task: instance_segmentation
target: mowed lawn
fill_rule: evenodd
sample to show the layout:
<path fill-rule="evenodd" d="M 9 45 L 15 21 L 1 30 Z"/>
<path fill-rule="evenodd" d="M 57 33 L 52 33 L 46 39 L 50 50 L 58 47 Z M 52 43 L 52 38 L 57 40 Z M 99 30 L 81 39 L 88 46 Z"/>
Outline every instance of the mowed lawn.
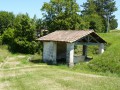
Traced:
<path fill-rule="evenodd" d="M 120 78 L 118 77 L 111 77 L 88 74 L 85 74 L 72 71 L 68 70 L 65 70 L 57 68 L 57 66 L 39 65 L 36 66 L 30 66 L 18 68 L 1 69 L 0 72 L 0 90 L 120 90 Z"/>

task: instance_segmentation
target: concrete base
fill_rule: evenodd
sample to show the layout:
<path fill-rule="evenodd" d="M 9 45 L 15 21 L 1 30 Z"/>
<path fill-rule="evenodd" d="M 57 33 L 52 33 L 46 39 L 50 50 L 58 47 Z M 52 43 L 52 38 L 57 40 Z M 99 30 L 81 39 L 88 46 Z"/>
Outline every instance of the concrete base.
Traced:
<path fill-rule="evenodd" d="M 104 53 L 104 44 L 102 43 L 100 44 L 99 45 L 99 54 L 100 54 Z"/>
<path fill-rule="evenodd" d="M 75 64 L 81 62 L 85 61 L 85 56 L 81 56 L 83 55 L 79 56 L 74 56 L 74 62 Z"/>
<path fill-rule="evenodd" d="M 69 63 L 68 67 L 69 66 L 70 67 L 74 67 L 74 63 Z"/>

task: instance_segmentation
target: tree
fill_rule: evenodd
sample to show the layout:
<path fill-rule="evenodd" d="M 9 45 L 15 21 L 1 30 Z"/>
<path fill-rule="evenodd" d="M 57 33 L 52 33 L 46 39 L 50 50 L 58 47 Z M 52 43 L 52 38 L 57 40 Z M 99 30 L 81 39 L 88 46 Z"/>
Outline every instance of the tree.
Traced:
<path fill-rule="evenodd" d="M 117 9 L 115 5 L 115 1 L 113 0 L 86 0 L 88 1 L 81 6 L 84 8 L 82 12 L 82 15 L 85 16 L 86 15 L 91 17 L 91 14 L 93 16 L 98 16 L 96 17 L 94 17 L 94 19 L 94 21 L 93 18 L 90 18 L 89 17 L 90 22 L 92 20 L 92 25 L 91 23 L 90 26 L 91 29 L 91 24 L 93 29 L 97 29 L 95 30 L 99 32 L 101 31 L 104 32 L 102 31 L 107 32 L 108 31 L 109 23 L 110 21 L 110 25 L 113 25 L 112 24 L 116 26 L 112 26 L 112 27 L 116 28 L 117 24 L 114 24 L 116 23 L 111 21 L 116 21 L 115 17 L 113 17 L 114 15 L 113 14 Z M 94 27 L 93 22 L 94 22 L 95 25 L 95 20 L 97 21 L 96 24 L 99 26 L 96 26 L 100 29 L 101 25 L 103 27 L 101 28 L 102 30 L 98 30 L 98 29 Z M 98 20 L 98 17 L 99 17 L 100 20 Z M 98 24 L 99 22 L 99 25 Z"/>
<path fill-rule="evenodd" d="M 15 20 L 15 27 L 14 36 L 15 38 L 13 44 L 11 45 L 11 49 L 14 51 L 22 53 L 31 53 L 31 54 L 35 53 L 37 48 L 37 43 L 33 40 L 35 40 L 35 23 L 31 20 L 33 19 L 30 19 L 28 15 L 20 14 L 18 15 L 17 16 Z"/>
<path fill-rule="evenodd" d="M 15 17 L 13 13 L 11 12 L 4 11 L 0 11 L 0 34 L 3 34 L 4 31 L 9 28 L 13 28 L 14 26 L 14 21 Z"/>
<path fill-rule="evenodd" d="M 111 16 L 110 23 L 110 30 L 113 30 L 117 28 L 118 26 L 117 19 L 114 19 L 113 17 L 113 20 Z"/>
<path fill-rule="evenodd" d="M 45 23 L 47 28 L 51 31 L 58 30 L 66 30 L 70 29 L 73 30 L 77 29 L 81 29 L 81 27 L 84 28 L 87 26 L 83 24 L 84 22 L 83 23 L 79 14 L 78 14 L 80 11 L 79 5 L 76 2 L 76 0 L 52 0 L 48 3 L 44 3 L 44 5 L 43 5 L 41 10 L 45 12 L 44 15 L 44 19 L 45 17 L 44 21 L 47 23 Z"/>
<path fill-rule="evenodd" d="M 113 15 L 114 12 L 117 11 L 117 9 L 115 5 L 116 5 L 116 3 L 115 0 L 94 0 L 97 7 L 97 11 L 99 15 L 103 17 L 104 20 L 104 23 L 106 28 L 105 30 L 105 32 L 108 32 L 108 29 L 110 29 L 111 26 L 108 25 L 112 25 L 112 24 L 110 24 L 111 18 L 113 20 L 115 19 L 115 17 L 114 18 L 112 18 L 114 15 Z M 114 26 L 114 29 L 118 27 Z M 115 25 L 115 24 L 113 24 L 113 25 Z M 115 23 L 113 22 L 113 23 Z M 112 23 L 112 22 L 111 22 Z"/>
<path fill-rule="evenodd" d="M 86 22 L 90 22 L 88 23 L 89 25 L 89 29 L 92 29 L 97 32 L 104 32 L 104 28 L 105 28 L 103 24 L 103 20 L 101 16 L 98 14 L 96 10 L 97 10 L 97 6 L 95 4 L 94 0 L 87 0 L 87 1 L 85 4 L 84 2 L 82 6 L 83 8 L 82 13 L 82 17 L 84 17 L 84 19 Z"/>
<path fill-rule="evenodd" d="M 35 39 L 35 23 L 33 23 L 31 19 L 30 20 L 29 16 L 23 14 L 19 14 L 19 16 L 18 14 L 15 20 L 15 29 L 16 27 L 15 34 L 15 38 L 20 37 L 27 37 L 25 38 L 29 41 L 31 41 Z"/>
<path fill-rule="evenodd" d="M 99 15 L 95 14 L 90 14 L 92 15 L 86 15 L 84 16 L 86 21 L 89 22 L 89 29 L 92 29 L 96 32 L 104 32 L 104 28 L 105 28 L 103 24 L 103 20 L 102 19 Z"/>
<path fill-rule="evenodd" d="M 87 2 L 83 3 L 82 8 L 83 6 L 83 10 L 81 11 L 82 13 L 82 15 L 86 15 L 97 14 L 97 10 L 96 12 L 97 6 L 95 4 L 94 0 L 87 0 Z"/>

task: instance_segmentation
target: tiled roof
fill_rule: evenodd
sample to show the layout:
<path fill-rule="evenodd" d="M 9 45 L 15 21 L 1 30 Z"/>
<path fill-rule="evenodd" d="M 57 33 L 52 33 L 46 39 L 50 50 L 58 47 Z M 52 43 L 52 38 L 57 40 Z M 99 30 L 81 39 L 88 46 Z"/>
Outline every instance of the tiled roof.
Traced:
<path fill-rule="evenodd" d="M 54 41 L 67 42 L 71 42 L 69 43 L 74 42 L 92 33 L 96 33 L 92 30 L 59 30 L 54 32 L 53 32 L 49 34 L 39 38 L 36 40 L 45 41 Z"/>

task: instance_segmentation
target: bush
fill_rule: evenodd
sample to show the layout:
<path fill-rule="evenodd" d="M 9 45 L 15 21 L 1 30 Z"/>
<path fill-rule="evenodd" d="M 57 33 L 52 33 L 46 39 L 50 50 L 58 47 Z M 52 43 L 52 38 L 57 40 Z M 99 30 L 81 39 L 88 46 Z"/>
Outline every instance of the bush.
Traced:
<path fill-rule="evenodd" d="M 0 45 L 2 45 L 2 36 L 0 36 Z"/>
<path fill-rule="evenodd" d="M 38 44 L 34 41 L 30 42 L 28 41 L 24 38 L 16 38 L 12 44 L 11 43 L 10 50 L 14 51 L 12 52 L 17 52 L 29 54 L 35 54 L 33 53 L 37 52 Z"/>
<path fill-rule="evenodd" d="M 11 44 L 13 42 L 14 38 L 14 29 L 9 28 L 7 29 L 6 29 L 2 35 L 2 40 L 3 44 Z"/>

